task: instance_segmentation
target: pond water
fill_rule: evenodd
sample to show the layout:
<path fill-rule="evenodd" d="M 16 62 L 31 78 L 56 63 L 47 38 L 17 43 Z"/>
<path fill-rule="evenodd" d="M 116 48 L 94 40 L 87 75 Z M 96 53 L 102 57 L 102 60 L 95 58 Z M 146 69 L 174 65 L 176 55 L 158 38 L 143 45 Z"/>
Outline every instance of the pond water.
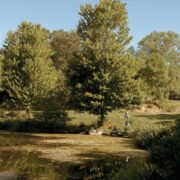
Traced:
<path fill-rule="evenodd" d="M 100 158 L 92 160 L 89 160 L 83 163 L 63 162 L 57 161 L 53 159 L 48 158 L 44 158 L 43 154 L 38 151 L 38 147 L 33 151 L 24 147 L 29 147 L 37 144 L 42 138 L 42 137 L 28 135 L 22 134 L 0 133 L 0 179 L 5 180 L 13 179 L 22 180 L 29 180 L 33 179 L 44 180 L 62 180 L 66 179 L 70 180 L 91 179 L 105 179 L 109 180 L 113 179 L 132 180 L 136 179 L 139 180 L 144 179 L 148 179 L 149 174 L 148 173 L 149 167 L 143 158 L 138 159 L 136 158 L 123 157 L 119 158 L 114 157 L 106 159 L 107 158 Z"/>

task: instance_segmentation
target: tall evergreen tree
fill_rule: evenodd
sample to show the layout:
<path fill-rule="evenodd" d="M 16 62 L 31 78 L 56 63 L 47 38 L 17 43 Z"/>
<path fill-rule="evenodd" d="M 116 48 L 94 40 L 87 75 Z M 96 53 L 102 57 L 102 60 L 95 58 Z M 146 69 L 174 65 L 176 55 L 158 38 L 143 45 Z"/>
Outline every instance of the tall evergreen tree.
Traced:
<path fill-rule="evenodd" d="M 133 78 L 136 74 L 133 68 L 133 62 L 131 62 L 127 53 L 127 46 L 132 38 L 129 36 L 128 17 L 125 4 L 117 0 L 101 0 L 96 6 L 88 5 L 82 6 L 80 11 L 81 19 L 78 26 L 78 33 L 81 39 L 81 52 L 75 55 L 74 58 L 69 65 L 68 75 L 69 79 L 69 83 L 72 89 L 71 100 L 71 104 L 77 109 L 100 115 L 100 123 L 104 122 L 106 113 L 109 111 L 120 106 L 125 106 L 138 100 L 139 90 L 137 87 Z"/>
<path fill-rule="evenodd" d="M 3 87 L 15 101 L 15 103 L 22 107 L 33 106 L 40 102 L 44 98 L 50 97 L 52 92 L 53 93 L 57 86 L 58 74 L 56 70 L 53 66 L 50 58 L 52 53 L 48 39 L 49 37 L 49 32 L 45 29 L 38 25 L 27 22 L 22 22 L 18 27 L 17 31 L 8 33 L 4 47 L 4 52 L 3 69 L 4 67 L 3 76 Z"/>

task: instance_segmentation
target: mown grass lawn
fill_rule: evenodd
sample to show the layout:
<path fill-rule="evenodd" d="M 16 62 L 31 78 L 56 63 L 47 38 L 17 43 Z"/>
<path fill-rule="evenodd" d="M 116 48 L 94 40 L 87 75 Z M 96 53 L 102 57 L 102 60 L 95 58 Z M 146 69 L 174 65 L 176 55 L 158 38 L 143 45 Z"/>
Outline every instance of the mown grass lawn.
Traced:
<path fill-rule="evenodd" d="M 175 124 L 175 120 L 180 117 L 180 112 L 178 113 L 172 113 L 164 112 L 166 113 L 159 112 L 161 113 L 145 112 L 136 112 L 130 111 L 130 117 L 131 125 L 129 129 L 129 130 L 133 131 L 137 131 L 136 130 L 148 127 L 161 126 L 172 126 Z M 69 111 L 69 116 L 71 119 L 72 120 L 68 123 L 76 125 L 83 124 L 88 125 L 96 123 L 98 119 L 98 116 L 93 115 L 86 113 L 78 113 L 74 111 Z M 112 111 L 114 112 L 110 112 L 107 116 L 107 119 L 104 126 L 101 128 L 107 128 L 110 126 L 115 126 L 121 129 L 124 129 L 125 127 L 125 120 L 123 116 L 124 116 L 125 110 L 124 112 L 120 111 Z"/>

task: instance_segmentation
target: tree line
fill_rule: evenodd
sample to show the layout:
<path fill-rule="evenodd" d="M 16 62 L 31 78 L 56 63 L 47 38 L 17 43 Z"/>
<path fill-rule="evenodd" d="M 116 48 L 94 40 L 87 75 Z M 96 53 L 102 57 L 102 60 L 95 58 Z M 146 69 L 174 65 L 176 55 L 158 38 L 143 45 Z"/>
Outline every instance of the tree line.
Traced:
<path fill-rule="evenodd" d="M 106 114 L 114 109 L 122 107 L 126 107 L 132 104 L 152 103 L 160 105 L 169 98 L 174 99 L 180 99 L 180 37 L 178 33 L 172 32 L 152 32 L 140 41 L 136 50 L 129 44 L 132 38 L 129 34 L 128 17 L 128 13 L 125 4 L 118 0 L 101 0 L 98 4 L 81 6 L 80 13 L 81 18 L 76 30 L 72 31 L 57 30 L 52 32 L 38 24 L 34 24 L 30 22 L 22 22 L 18 27 L 16 31 L 9 31 L 0 52 L 0 89 L 9 95 L 10 101 L 6 102 L 6 106 L 10 107 L 36 109 L 49 110 L 55 110 L 71 108 L 96 114 L 100 116 L 100 123 L 104 122 Z"/>

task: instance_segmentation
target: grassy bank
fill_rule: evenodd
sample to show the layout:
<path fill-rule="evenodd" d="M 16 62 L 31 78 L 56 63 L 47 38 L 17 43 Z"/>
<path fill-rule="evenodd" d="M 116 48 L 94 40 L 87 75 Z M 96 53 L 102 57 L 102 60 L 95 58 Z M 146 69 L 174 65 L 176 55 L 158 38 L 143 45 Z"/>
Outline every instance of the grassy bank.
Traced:
<path fill-rule="evenodd" d="M 54 120 L 51 114 L 45 117 L 43 113 L 41 116 L 36 111 L 32 112 L 30 119 L 24 111 L 19 111 L 1 110 L 0 125 L 0 130 L 18 131 L 25 132 L 62 133 L 79 133 L 87 131 L 96 125 L 98 118 L 98 116 L 93 115 L 86 112 L 82 113 L 75 111 L 67 111 L 67 115 L 57 116 Z M 160 127 L 173 126 L 175 121 L 180 115 L 180 111 L 177 110 L 180 106 L 180 101 L 169 101 L 169 104 L 165 104 L 164 109 L 153 111 L 154 106 L 145 111 L 133 109 L 129 110 L 130 116 L 131 126 L 127 129 L 131 132 L 137 131 L 141 129 L 151 127 L 151 128 L 156 127 Z M 105 124 L 100 129 L 106 130 L 115 126 L 122 131 L 125 129 L 125 123 L 124 114 L 127 110 L 115 110 L 117 111 L 110 112 L 107 116 Z M 167 111 L 167 109 L 171 109 L 171 112 Z"/>
<path fill-rule="evenodd" d="M 148 127 L 161 126 L 169 126 L 174 125 L 174 121 L 179 117 L 180 117 L 180 114 L 158 113 L 134 112 L 130 112 L 130 118 L 131 124 L 130 129 L 134 131 L 135 130 Z M 97 116 L 94 116 L 87 113 L 79 113 L 72 111 L 69 112 L 69 116 L 71 119 L 72 120 L 67 123 L 70 124 L 77 125 L 81 124 L 90 125 L 96 123 L 96 122 L 98 118 Z M 125 128 L 125 124 L 124 113 L 119 111 L 114 111 L 108 114 L 107 119 L 103 128 L 107 128 L 110 126 L 115 126 L 121 129 L 123 129 Z"/>

